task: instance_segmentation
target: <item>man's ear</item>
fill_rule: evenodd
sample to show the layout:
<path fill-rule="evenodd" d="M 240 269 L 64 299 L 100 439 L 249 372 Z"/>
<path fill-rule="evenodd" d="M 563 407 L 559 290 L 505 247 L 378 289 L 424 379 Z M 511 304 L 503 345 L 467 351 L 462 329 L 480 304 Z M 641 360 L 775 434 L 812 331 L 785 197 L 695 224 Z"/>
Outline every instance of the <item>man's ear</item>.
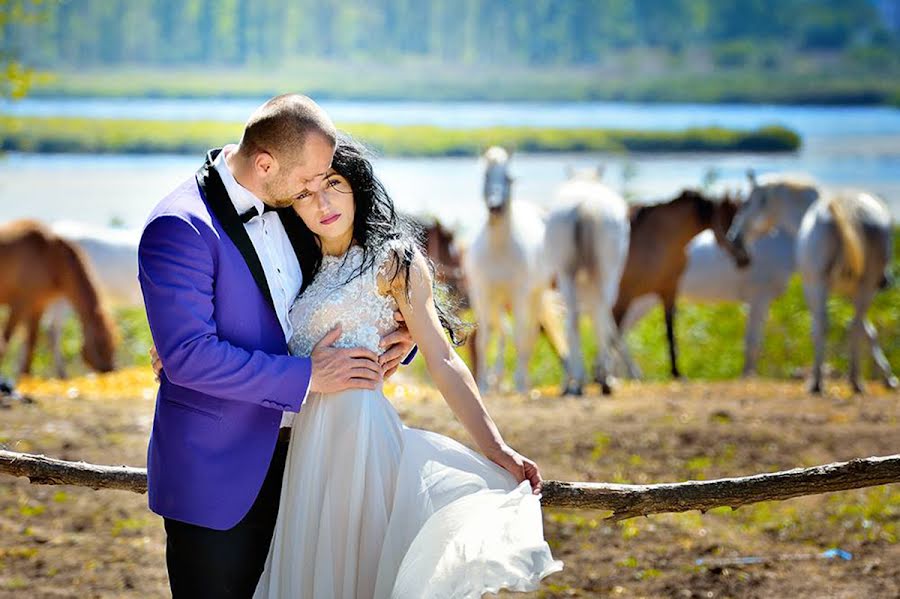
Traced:
<path fill-rule="evenodd" d="M 256 154 L 254 158 L 254 167 L 259 175 L 264 176 L 269 176 L 275 174 L 278 169 L 278 164 L 276 159 L 270 153 L 262 151 Z"/>

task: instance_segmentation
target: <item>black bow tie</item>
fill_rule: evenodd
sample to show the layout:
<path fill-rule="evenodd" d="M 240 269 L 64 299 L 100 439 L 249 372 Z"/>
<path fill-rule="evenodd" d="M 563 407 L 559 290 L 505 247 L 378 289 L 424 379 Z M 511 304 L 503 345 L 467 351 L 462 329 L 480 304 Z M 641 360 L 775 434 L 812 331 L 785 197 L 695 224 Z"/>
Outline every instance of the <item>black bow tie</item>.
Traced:
<path fill-rule="evenodd" d="M 242 223 L 246 223 L 255 217 L 259 215 L 258 209 L 254 206 L 249 209 L 243 213 L 239 215 Z M 264 213 L 270 212 L 275 210 L 275 208 L 264 204 L 263 214 Z"/>

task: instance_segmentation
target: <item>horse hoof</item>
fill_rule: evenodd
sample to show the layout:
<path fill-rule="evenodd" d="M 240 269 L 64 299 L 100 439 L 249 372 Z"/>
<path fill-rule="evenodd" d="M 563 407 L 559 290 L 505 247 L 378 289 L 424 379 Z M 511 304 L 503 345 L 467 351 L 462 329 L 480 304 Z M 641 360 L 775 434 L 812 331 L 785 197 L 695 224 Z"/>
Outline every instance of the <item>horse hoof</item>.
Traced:
<path fill-rule="evenodd" d="M 865 387 L 859 383 L 855 382 L 851 382 L 851 387 L 854 395 L 861 395 L 865 394 Z"/>
<path fill-rule="evenodd" d="M 580 386 L 571 385 L 566 387 L 563 392 L 563 396 L 570 396 L 579 397 L 583 396 L 583 388 Z"/>
<path fill-rule="evenodd" d="M 605 381 L 601 383 L 601 391 L 602 395 L 607 396 L 613 395 L 612 394 L 612 389 L 609 383 Z"/>
<path fill-rule="evenodd" d="M 900 388 L 900 382 L 896 376 L 892 376 L 884 380 L 884 385 L 887 389 L 891 390 L 895 390 Z"/>
<path fill-rule="evenodd" d="M 821 395 L 822 393 L 821 382 L 813 381 L 808 386 L 808 393 L 815 395 Z"/>

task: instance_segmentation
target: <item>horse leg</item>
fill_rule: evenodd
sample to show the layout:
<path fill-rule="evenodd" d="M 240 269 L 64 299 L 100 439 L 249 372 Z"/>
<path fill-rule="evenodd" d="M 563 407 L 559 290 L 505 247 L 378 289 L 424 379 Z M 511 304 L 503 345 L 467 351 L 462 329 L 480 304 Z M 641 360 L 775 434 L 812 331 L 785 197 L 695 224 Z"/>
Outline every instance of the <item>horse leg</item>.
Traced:
<path fill-rule="evenodd" d="M 681 378 L 677 363 L 677 357 L 676 342 L 674 332 L 674 320 L 676 307 L 675 304 L 675 298 L 674 294 L 666 294 L 662 296 L 664 307 L 666 333 L 669 351 L 671 376 L 675 379 Z"/>
<path fill-rule="evenodd" d="M 558 283 L 559 289 L 567 308 L 565 318 L 566 337 L 568 342 L 569 352 L 566 362 L 566 373 L 563 394 L 581 396 L 583 392 L 585 374 L 579 326 L 579 318 L 575 278 L 567 273 L 559 276 Z"/>
<path fill-rule="evenodd" d="M 4 327 L 2 335 L 2 339 L 0 339 L 0 365 L 2 365 L 3 359 L 8 348 L 13 335 L 21 320 L 22 316 L 22 309 L 17 305 L 12 305 L 10 308 L 7 321 Z"/>
<path fill-rule="evenodd" d="M 612 313 L 611 306 L 605 301 L 606 297 L 598 297 L 593 304 L 595 308 L 592 320 L 597 341 L 597 354 L 594 366 L 595 376 L 601 387 L 602 395 L 610 395 L 612 391 L 610 378 L 613 364 L 613 347 L 618 348 L 617 337 L 617 328 Z"/>
<path fill-rule="evenodd" d="M 812 316 L 812 336 L 814 347 L 814 362 L 809 387 L 809 391 L 814 394 L 820 394 L 822 390 L 822 369 L 825 357 L 827 329 L 828 327 L 827 308 L 828 290 L 826 282 L 822 280 L 811 281 L 804 280 L 804 294 Z"/>
<path fill-rule="evenodd" d="M 641 372 L 631 355 L 624 335 L 626 320 L 631 309 L 634 304 L 633 300 L 627 304 L 617 301 L 618 289 L 606 288 L 605 295 L 609 305 L 613 306 L 610 317 L 611 339 L 612 346 L 625 366 L 628 378 L 638 381 L 642 376 Z M 597 374 L 597 369 L 595 364 L 595 377 L 599 378 Z M 646 305 L 653 306 L 645 301 L 641 301 Z"/>
<path fill-rule="evenodd" d="M 517 363 L 515 374 L 516 390 L 520 393 L 527 393 L 530 389 L 528 368 L 533 350 L 539 331 L 535 298 L 531 295 L 522 298 L 518 298 L 513 307 L 515 324 L 514 333 L 514 339 Z"/>
<path fill-rule="evenodd" d="M 61 347 L 62 331 L 65 318 L 65 301 L 59 300 L 52 305 L 48 311 L 49 319 L 48 317 L 47 336 L 53 355 L 56 372 L 58 378 L 63 379 L 67 378 L 64 359 Z"/>
<path fill-rule="evenodd" d="M 850 358 L 848 376 L 849 381 L 854 393 L 864 393 L 864 388 L 860 375 L 860 348 L 863 337 L 867 335 L 865 324 L 868 309 L 874 296 L 874 290 L 860 289 L 854 301 L 855 312 L 849 328 Z"/>
<path fill-rule="evenodd" d="M 771 301 L 769 297 L 757 297 L 751 299 L 745 333 L 745 341 L 744 364 L 742 376 L 747 377 L 756 373 L 762 338 L 766 319 Z"/>
<path fill-rule="evenodd" d="M 495 317 L 493 327 L 496 332 L 497 341 L 494 362 L 494 369 L 491 384 L 496 388 L 505 391 L 505 386 L 504 377 L 506 369 L 506 346 L 508 339 L 511 335 L 509 319 L 505 308 L 501 308 Z"/>
<path fill-rule="evenodd" d="M 21 375 L 29 375 L 31 371 L 31 366 L 36 346 L 39 327 L 40 314 L 32 313 L 28 318 L 26 325 L 26 337 L 22 355 L 22 361 L 19 371 Z"/>
<path fill-rule="evenodd" d="M 873 359 L 877 366 L 881 372 L 884 385 L 889 389 L 897 389 L 900 385 L 896 376 L 893 375 L 890 365 L 883 351 L 878 342 L 876 329 L 869 319 L 865 318 L 863 322 L 864 329 L 869 343 Z"/>
<path fill-rule="evenodd" d="M 472 298 L 472 303 L 477 325 L 477 334 L 474 339 L 475 355 L 475 366 L 476 378 L 480 392 L 483 394 L 489 391 L 488 355 L 487 351 L 494 329 L 491 320 L 493 311 L 486 294 L 480 290 L 481 285 L 473 285 Z"/>

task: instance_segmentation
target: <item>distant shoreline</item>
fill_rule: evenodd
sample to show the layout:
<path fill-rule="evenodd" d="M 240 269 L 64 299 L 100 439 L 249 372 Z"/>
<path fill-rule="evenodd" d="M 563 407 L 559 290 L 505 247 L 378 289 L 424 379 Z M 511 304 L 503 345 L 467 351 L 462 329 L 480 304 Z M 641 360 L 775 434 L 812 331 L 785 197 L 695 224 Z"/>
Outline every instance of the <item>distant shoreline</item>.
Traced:
<path fill-rule="evenodd" d="M 29 96 L 36 98 L 136 98 L 159 99 L 209 98 L 228 99 L 261 99 L 289 91 L 299 91 L 321 100 L 395 101 L 570 102 L 597 101 L 661 103 L 812 105 L 827 106 L 900 106 L 900 74 L 888 73 L 879 76 L 868 74 L 846 75 L 724 70 L 705 73 L 676 72 L 657 75 L 611 76 L 599 71 L 568 69 L 545 71 L 516 69 L 502 70 L 492 67 L 471 71 L 417 67 L 391 69 L 388 65 L 312 65 L 302 69 L 295 68 L 267 73 L 252 69 L 146 68 L 117 68 L 39 75 L 29 91 Z M 351 77 L 334 77 L 334 72 L 347 72 Z"/>
<path fill-rule="evenodd" d="M 801 137 L 794 131 L 782 126 L 770 126 L 749 130 L 740 130 L 715 127 L 692 128 L 675 131 L 644 131 L 617 129 L 576 129 L 521 127 L 500 127 L 457 129 L 415 125 L 398 126 L 351 123 L 340 127 L 384 155 L 433 157 L 476 155 L 491 144 L 503 145 L 525 152 L 567 152 L 656 153 L 703 152 L 795 152 L 801 147 Z M 7 151 L 42 153 L 110 153 L 133 154 L 186 153 L 202 152 L 223 139 L 238 139 L 242 124 L 210 121 L 172 121 L 113 119 L 20 117 L 0 115 L 0 149 Z"/>

